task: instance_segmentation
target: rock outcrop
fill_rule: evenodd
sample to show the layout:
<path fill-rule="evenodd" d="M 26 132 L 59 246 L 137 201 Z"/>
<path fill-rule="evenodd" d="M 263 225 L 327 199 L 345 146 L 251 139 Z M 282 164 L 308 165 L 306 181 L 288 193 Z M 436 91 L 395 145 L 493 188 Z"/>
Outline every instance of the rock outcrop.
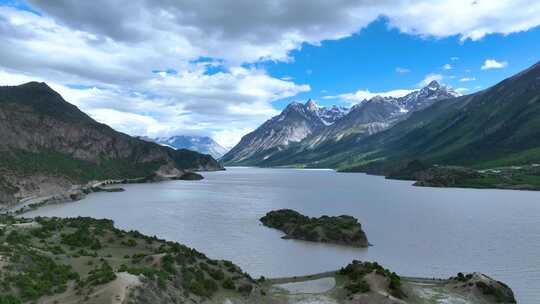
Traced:
<path fill-rule="evenodd" d="M 492 278 L 480 273 L 475 273 L 467 274 L 460 273 L 455 277 L 451 278 L 449 283 L 451 287 L 470 298 L 482 299 L 487 303 L 517 303 L 512 290 L 505 284 Z"/>
<path fill-rule="evenodd" d="M 315 242 L 330 243 L 358 247 L 367 247 L 369 244 L 366 235 L 357 219 L 350 216 L 344 215 L 332 217 L 324 216 L 317 218 L 311 218 L 289 209 L 280 209 L 282 210 L 271 211 L 259 220 L 266 226 L 283 231 L 286 235 L 282 238 L 291 239 L 296 239 Z"/>

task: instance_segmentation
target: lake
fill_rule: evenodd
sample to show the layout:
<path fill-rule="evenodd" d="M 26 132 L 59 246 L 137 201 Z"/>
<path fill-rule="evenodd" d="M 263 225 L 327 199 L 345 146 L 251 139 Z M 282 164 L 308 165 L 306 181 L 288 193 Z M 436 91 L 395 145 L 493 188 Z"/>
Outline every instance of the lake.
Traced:
<path fill-rule="evenodd" d="M 264 169 L 259 168 L 228 168 L 227 171 L 205 173 L 204 181 L 174 181 L 151 184 L 137 184 L 125 185 L 126 192 L 90 194 L 85 200 L 67 204 L 48 206 L 27 214 L 27 216 L 87 216 L 113 219 L 118 227 L 180 242 L 203 252 L 212 258 L 232 260 L 253 276 L 277 277 L 309 274 L 338 269 L 355 259 L 376 261 L 401 275 L 445 278 L 460 272 L 481 272 L 509 284 L 515 293 L 519 303 L 532 304 L 540 303 L 540 192 L 413 187 L 412 182 L 387 180 L 381 177 L 355 173 L 338 173 L 331 170 Z M 258 219 L 267 212 L 281 208 L 290 208 L 310 216 L 347 214 L 359 218 L 372 246 L 365 249 L 281 239 L 282 233 L 262 226 Z"/>

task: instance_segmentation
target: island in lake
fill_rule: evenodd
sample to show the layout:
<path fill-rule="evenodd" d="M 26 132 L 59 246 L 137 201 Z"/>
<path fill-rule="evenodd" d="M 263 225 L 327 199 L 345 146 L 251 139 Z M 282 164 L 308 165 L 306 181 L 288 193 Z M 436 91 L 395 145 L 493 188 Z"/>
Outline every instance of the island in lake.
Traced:
<path fill-rule="evenodd" d="M 311 218 L 288 208 L 269 212 L 259 220 L 266 226 L 283 231 L 286 235 L 282 238 L 289 239 L 296 239 L 314 242 L 330 243 L 358 247 L 365 247 L 369 246 L 366 234 L 362 229 L 361 225 L 356 218 L 347 215 L 335 216 L 322 216 L 318 218 Z"/>

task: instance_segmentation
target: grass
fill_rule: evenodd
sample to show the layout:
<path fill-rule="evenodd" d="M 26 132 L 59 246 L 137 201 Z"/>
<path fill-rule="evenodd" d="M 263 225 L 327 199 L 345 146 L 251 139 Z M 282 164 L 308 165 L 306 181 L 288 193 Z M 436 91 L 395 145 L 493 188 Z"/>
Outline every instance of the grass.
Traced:
<path fill-rule="evenodd" d="M 480 178 L 466 179 L 455 185 L 457 187 L 485 188 L 520 188 L 532 190 L 536 189 L 540 189 L 540 176 L 524 175 L 511 176 L 511 177 L 492 175 L 487 175 Z"/>
<path fill-rule="evenodd" d="M 86 181 L 103 179 L 132 178 L 149 176 L 158 169 L 161 163 L 157 162 L 143 163 L 137 163 L 128 159 L 122 159 L 112 160 L 103 158 L 98 164 L 76 159 L 68 155 L 52 151 L 42 151 L 35 153 L 19 150 L 0 154 L 0 167 L 4 168 L 22 175 L 45 174 L 49 174 L 53 176 L 64 176 L 77 181 Z"/>
<path fill-rule="evenodd" d="M 36 218 L 34 226 L 21 226 L 20 223 L 29 221 L 8 216 L 0 216 L 0 256 L 7 258 L 7 265 L 0 274 L 0 303 L 22 303 L 9 301 L 20 298 L 22 302 L 39 300 L 43 296 L 63 293 L 72 287 L 83 298 L 92 293 L 95 287 L 104 285 L 116 279 L 117 272 L 126 272 L 145 277 L 145 284 L 161 289 L 168 288 L 180 288 L 187 297 L 191 295 L 204 298 L 212 297 L 217 291 L 231 289 L 231 281 L 237 293 L 253 289 L 255 282 L 241 271 L 239 267 L 228 261 L 211 260 L 201 253 L 183 245 L 144 235 L 136 231 L 124 231 L 115 228 L 111 220 L 97 220 L 89 218 L 73 218 L 69 219 L 49 218 Z"/>
<path fill-rule="evenodd" d="M 521 152 L 508 155 L 492 161 L 483 162 L 474 166 L 481 169 L 508 166 L 536 163 L 540 163 L 540 148 L 534 148 L 536 149 L 531 149 Z"/>

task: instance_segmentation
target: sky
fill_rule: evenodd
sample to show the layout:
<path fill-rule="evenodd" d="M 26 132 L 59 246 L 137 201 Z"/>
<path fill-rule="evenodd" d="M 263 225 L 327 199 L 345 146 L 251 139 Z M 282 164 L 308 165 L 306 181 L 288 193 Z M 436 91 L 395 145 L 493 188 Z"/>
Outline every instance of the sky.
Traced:
<path fill-rule="evenodd" d="M 210 136 L 225 147 L 232 147 L 246 134 L 280 111 L 290 102 L 313 99 L 322 106 L 335 104 L 349 106 L 376 95 L 401 96 L 434 80 L 450 86 L 465 95 L 486 88 L 540 61 L 540 1 L 532 0 L 288 0 L 179 0 L 104 0 L 86 1 L 64 0 L 0 0 L 0 85 L 16 85 L 31 81 L 44 81 L 65 98 L 95 119 L 127 134 L 148 136 L 199 135 Z"/>

